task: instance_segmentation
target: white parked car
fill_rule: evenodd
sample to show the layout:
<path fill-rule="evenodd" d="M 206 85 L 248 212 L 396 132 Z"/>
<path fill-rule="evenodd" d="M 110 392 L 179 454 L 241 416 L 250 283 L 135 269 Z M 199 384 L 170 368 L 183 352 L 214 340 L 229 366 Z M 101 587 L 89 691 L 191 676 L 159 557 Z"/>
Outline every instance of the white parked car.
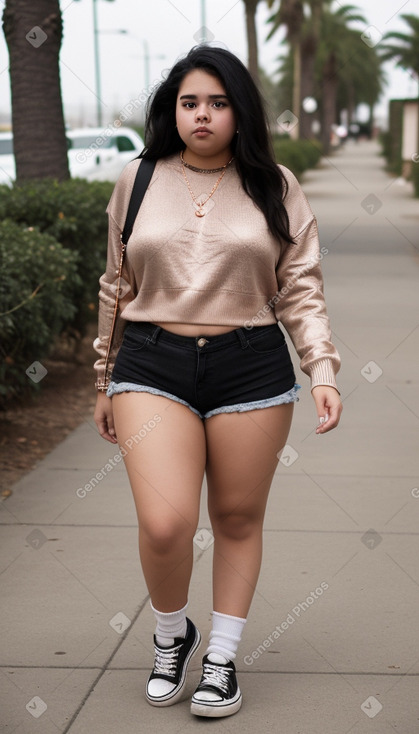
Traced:
<path fill-rule="evenodd" d="M 127 127 L 122 127 L 117 129 L 83 128 L 67 131 L 67 138 L 69 142 L 69 148 L 68 153 L 71 176 L 84 178 L 88 180 L 103 180 L 116 181 L 126 164 L 138 156 L 144 148 L 143 140 L 135 131 Z"/>
<path fill-rule="evenodd" d="M 0 184 L 4 184 L 11 185 L 15 177 L 15 163 L 13 151 L 13 136 L 11 132 L 0 132 Z"/>
<path fill-rule="evenodd" d="M 116 181 L 126 164 L 138 156 L 144 148 L 143 140 L 135 131 L 127 127 L 122 127 L 117 129 L 105 128 L 82 128 L 67 131 L 69 168 L 72 177 L 84 178 L 91 181 L 96 180 L 103 180 Z M 9 132 L 0 132 L 0 184 L 6 184 L 11 185 L 15 178 L 15 162 L 13 152 L 13 134 Z"/>

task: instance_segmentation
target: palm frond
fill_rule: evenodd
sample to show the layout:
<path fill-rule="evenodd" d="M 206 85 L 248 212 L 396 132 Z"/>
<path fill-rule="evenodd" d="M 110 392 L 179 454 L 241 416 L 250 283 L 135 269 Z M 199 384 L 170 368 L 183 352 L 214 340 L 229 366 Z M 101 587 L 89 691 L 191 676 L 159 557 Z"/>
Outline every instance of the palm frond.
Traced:
<path fill-rule="evenodd" d="M 405 22 L 409 25 L 413 32 L 411 33 L 406 33 L 398 31 L 391 31 L 385 34 L 380 45 L 380 57 L 382 61 L 388 61 L 392 60 L 401 68 L 413 71 L 419 75 L 419 16 L 405 14 L 401 16 Z"/>

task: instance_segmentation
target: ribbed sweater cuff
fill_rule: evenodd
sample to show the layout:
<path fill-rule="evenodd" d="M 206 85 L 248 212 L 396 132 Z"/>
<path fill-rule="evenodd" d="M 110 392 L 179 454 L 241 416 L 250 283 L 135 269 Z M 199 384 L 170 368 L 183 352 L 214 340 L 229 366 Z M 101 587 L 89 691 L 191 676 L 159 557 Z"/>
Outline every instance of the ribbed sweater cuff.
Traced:
<path fill-rule="evenodd" d="M 340 393 L 337 387 L 336 380 L 332 360 L 328 359 L 324 359 L 316 362 L 310 367 L 311 389 L 319 385 L 332 386 Z"/>

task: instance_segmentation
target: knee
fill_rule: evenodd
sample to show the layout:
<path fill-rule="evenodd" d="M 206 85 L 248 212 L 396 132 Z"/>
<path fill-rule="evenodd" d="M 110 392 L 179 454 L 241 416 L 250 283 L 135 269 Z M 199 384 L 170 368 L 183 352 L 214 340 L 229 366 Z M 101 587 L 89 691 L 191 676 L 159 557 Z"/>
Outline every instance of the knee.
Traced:
<path fill-rule="evenodd" d="M 161 518 L 157 521 L 140 527 L 140 544 L 146 542 L 149 549 L 155 553 L 164 556 L 186 547 L 192 543 L 194 532 L 191 528 L 185 526 L 185 522 L 182 523 L 177 520 L 173 520 Z"/>
<path fill-rule="evenodd" d="M 260 534 L 262 529 L 262 523 L 259 518 L 243 513 L 230 513 L 232 514 L 218 516 L 212 519 L 212 523 L 215 536 L 219 535 L 232 540 L 243 541 Z"/>

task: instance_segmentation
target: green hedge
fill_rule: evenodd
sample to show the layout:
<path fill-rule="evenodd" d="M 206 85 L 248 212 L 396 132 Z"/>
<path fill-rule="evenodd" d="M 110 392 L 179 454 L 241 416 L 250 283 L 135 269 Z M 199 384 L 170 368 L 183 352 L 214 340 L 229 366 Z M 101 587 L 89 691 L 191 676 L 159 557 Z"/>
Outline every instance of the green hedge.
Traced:
<path fill-rule="evenodd" d="M 390 160 L 391 152 L 391 136 L 389 131 L 381 131 L 378 138 L 382 149 L 380 154 L 388 161 Z"/>
<path fill-rule="evenodd" d="M 402 151 L 403 110 L 404 104 L 403 100 L 398 99 L 390 101 L 389 112 L 389 130 L 381 135 L 381 143 L 383 147 L 383 153 L 387 161 L 387 171 L 398 176 L 402 175 L 403 170 Z"/>
<path fill-rule="evenodd" d="M 412 173 L 412 180 L 414 185 L 414 189 L 415 197 L 419 198 L 419 161 L 413 164 Z"/>
<path fill-rule="evenodd" d="M 322 145 L 316 140 L 294 140 L 288 137 L 275 136 L 273 141 L 275 157 L 277 162 L 287 167 L 299 178 L 305 170 L 315 167 L 321 159 L 322 153 Z"/>
<path fill-rule="evenodd" d="M 86 322 L 97 309 L 98 279 L 105 269 L 106 259 L 108 222 L 105 210 L 115 184 L 108 182 L 90 182 L 80 179 L 74 179 L 59 183 L 48 178 L 12 187 L 0 186 L 0 219 L 8 218 L 26 227 L 37 227 L 42 232 L 49 234 L 63 246 L 75 253 L 80 280 L 77 290 L 74 295 L 76 307 L 71 324 L 83 335 Z"/>
<path fill-rule="evenodd" d="M 79 290 L 81 283 L 77 270 L 77 254 L 63 247 L 49 234 L 43 234 L 36 228 L 25 228 L 7 219 L 0 224 L 0 302 L 1 306 L 0 327 L 1 358 L 0 365 L 0 408 L 10 398 L 24 394 L 38 383 L 25 373 L 34 361 L 39 361 L 48 354 L 54 338 L 74 316 L 76 311 L 75 293 Z M 37 376 L 36 369 L 31 369 L 36 381 Z"/>

